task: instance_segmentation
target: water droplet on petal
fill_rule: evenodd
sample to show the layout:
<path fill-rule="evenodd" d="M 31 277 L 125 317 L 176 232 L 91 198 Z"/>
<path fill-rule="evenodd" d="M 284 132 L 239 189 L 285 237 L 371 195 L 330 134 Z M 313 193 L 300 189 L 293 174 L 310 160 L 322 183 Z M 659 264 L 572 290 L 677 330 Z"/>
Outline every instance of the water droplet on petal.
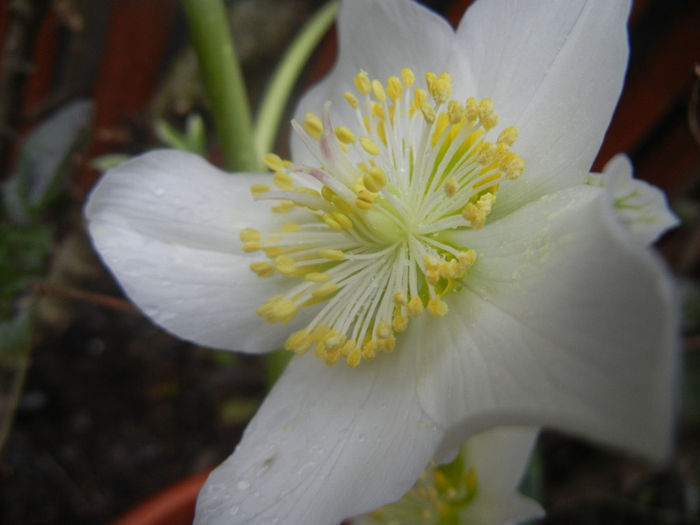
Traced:
<path fill-rule="evenodd" d="M 236 484 L 237 489 L 242 490 L 246 490 L 250 487 L 250 483 L 244 480 L 240 481 Z"/>

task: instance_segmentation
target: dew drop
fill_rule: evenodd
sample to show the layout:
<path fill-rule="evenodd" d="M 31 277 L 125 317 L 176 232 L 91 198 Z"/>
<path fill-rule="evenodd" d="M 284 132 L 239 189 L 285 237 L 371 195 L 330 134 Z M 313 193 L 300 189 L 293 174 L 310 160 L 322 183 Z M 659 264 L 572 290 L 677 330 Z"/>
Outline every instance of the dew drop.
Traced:
<path fill-rule="evenodd" d="M 242 490 L 246 490 L 250 487 L 250 483 L 244 480 L 240 481 L 236 484 L 237 489 Z"/>

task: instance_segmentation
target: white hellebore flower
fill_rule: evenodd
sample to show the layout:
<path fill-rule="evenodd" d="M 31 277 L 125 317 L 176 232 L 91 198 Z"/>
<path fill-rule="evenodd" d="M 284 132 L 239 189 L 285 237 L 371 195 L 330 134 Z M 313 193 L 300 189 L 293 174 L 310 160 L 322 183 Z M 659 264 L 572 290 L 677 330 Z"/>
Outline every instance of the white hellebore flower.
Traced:
<path fill-rule="evenodd" d="M 604 190 L 583 183 L 601 142 L 621 88 L 628 55 L 625 26 L 630 2 L 603 0 L 479 0 L 467 11 L 456 32 L 441 18 L 408 0 L 353 0 L 342 3 L 338 23 L 340 53 L 334 71 L 301 99 L 290 161 L 267 156 L 275 175 L 226 175 L 195 155 L 174 151 L 152 152 L 109 171 L 94 190 L 86 209 L 92 241 L 131 299 L 161 326 L 186 339 L 212 347 L 257 353 L 285 347 L 297 353 L 249 426 L 234 454 L 211 475 L 198 502 L 197 523 L 246 523 L 333 524 L 400 498 L 432 458 L 448 462 L 467 437 L 496 425 L 521 424 L 551 426 L 653 458 L 662 458 L 669 448 L 676 323 L 668 276 L 657 259 L 628 236 Z"/>

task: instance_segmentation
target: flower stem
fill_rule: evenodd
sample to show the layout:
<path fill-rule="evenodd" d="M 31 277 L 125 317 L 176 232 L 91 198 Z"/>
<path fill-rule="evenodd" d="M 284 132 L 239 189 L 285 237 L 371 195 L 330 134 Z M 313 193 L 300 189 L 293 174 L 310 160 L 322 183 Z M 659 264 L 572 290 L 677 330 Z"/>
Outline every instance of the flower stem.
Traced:
<path fill-rule="evenodd" d="M 275 138 L 279 130 L 280 121 L 292 90 L 300 73 L 305 65 L 309 57 L 334 20 L 338 9 L 338 0 L 331 0 L 312 17 L 301 30 L 292 43 L 276 70 L 267 88 L 259 108 L 253 132 L 253 140 L 258 159 L 262 159 L 265 154 L 273 150 Z"/>
<path fill-rule="evenodd" d="M 250 108 L 240 67 L 236 57 L 227 21 L 228 17 L 222 0 L 183 0 L 183 5 L 197 58 L 201 75 L 208 95 L 219 140 L 222 148 L 227 169 L 234 171 L 261 171 L 261 166 L 253 148 Z"/>

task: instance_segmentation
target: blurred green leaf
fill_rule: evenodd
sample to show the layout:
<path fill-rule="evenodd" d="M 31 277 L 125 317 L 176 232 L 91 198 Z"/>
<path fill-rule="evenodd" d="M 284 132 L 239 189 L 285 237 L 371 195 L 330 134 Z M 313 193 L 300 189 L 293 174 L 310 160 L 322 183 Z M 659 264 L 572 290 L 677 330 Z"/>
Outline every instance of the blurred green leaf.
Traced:
<path fill-rule="evenodd" d="M 204 123 L 202 117 L 198 114 L 190 114 L 187 119 L 184 133 L 179 131 L 163 119 L 158 119 L 155 123 L 154 128 L 157 138 L 166 145 L 173 148 L 198 154 L 204 156 L 206 152 L 206 135 Z"/>
<path fill-rule="evenodd" d="M 24 293 L 28 292 L 33 282 L 42 276 L 45 270 L 45 265 L 52 246 L 52 236 L 48 227 L 41 224 L 36 224 L 24 226 L 15 226 L 4 223 L 0 228 L 0 321 L 5 320 L 13 315 L 15 306 L 12 302 Z"/>
<path fill-rule="evenodd" d="M 11 320 L 0 324 L 0 451 L 3 446 L 10 429 L 13 416 L 21 394 L 29 362 L 29 356 L 31 341 L 31 316 L 27 308 Z"/>
<path fill-rule="evenodd" d="M 59 193 L 67 172 L 68 160 L 75 149 L 85 140 L 92 119 L 94 105 L 91 101 L 81 100 L 69 104 L 44 122 L 23 141 L 16 170 L 4 189 L 4 198 L 7 212 L 15 222 L 26 223 L 53 200 Z"/>
<path fill-rule="evenodd" d="M 98 171 L 106 171 L 119 165 L 131 158 L 129 155 L 123 154 L 108 154 L 92 158 L 89 162 L 89 167 Z"/>

